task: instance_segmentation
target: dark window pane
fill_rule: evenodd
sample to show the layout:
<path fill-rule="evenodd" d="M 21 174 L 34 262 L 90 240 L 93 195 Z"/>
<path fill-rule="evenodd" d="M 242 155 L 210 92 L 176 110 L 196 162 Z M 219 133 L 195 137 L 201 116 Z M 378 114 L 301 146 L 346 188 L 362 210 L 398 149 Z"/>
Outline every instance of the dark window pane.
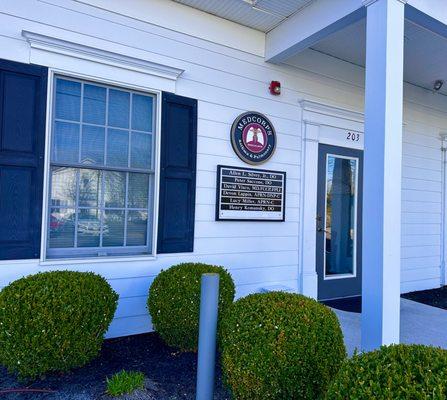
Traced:
<path fill-rule="evenodd" d="M 52 157 L 53 161 L 71 163 L 77 163 L 79 158 L 79 132 L 80 128 L 78 124 L 69 123 L 56 121 L 54 124 L 53 148 Z"/>
<path fill-rule="evenodd" d="M 105 210 L 104 216 L 103 235 L 103 246 L 124 246 L 124 211 L 109 210 Z"/>
<path fill-rule="evenodd" d="M 153 98 L 151 97 L 137 94 L 133 94 L 132 101 L 132 129 L 151 132 L 152 130 L 152 120 Z"/>
<path fill-rule="evenodd" d="M 106 88 L 88 84 L 84 84 L 84 88 L 83 111 L 83 122 L 91 123 L 101 125 L 105 125 L 106 105 Z"/>
<path fill-rule="evenodd" d="M 74 209 L 54 208 L 50 209 L 49 234 L 49 248 L 69 248 L 74 247 L 74 237 L 75 213 Z"/>
<path fill-rule="evenodd" d="M 104 171 L 104 191 L 105 189 L 104 197 L 105 207 L 120 208 L 125 206 L 126 175 L 126 173 L 120 172 L 108 171 Z"/>
<path fill-rule="evenodd" d="M 85 169 L 80 170 L 79 189 L 79 207 L 98 207 L 100 203 L 101 183 L 101 176 L 100 171 Z"/>
<path fill-rule="evenodd" d="M 57 119 L 63 119 L 76 121 L 80 120 L 81 89 L 81 83 L 62 79 L 57 79 L 56 85 L 55 114 Z"/>
<path fill-rule="evenodd" d="M 147 169 L 151 169 L 152 149 L 152 135 L 143 133 L 136 132 L 132 132 L 131 141 L 131 152 L 130 161 L 131 167 L 136 168 Z"/>
<path fill-rule="evenodd" d="M 52 167 L 51 184 L 51 206 L 74 206 L 76 201 L 76 169 L 71 168 L 59 167 Z"/>
<path fill-rule="evenodd" d="M 80 209 L 78 214 L 77 237 L 77 247 L 98 247 L 100 243 L 100 233 L 101 229 L 100 218 L 100 211 L 97 209 Z"/>
<path fill-rule="evenodd" d="M 129 173 L 128 199 L 128 208 L 147 208 L 148 206 L 149 175 L 145 174 L 137 173 Z"/>
<path fill-rule="evenodd" d="M 115 167 L 128 167 L 128 147 L 129 135 L 128 131 L 119 130 L 115 129 L 108 129 L 107 144 L 107 165 Z"/>
<path fill-rule="evenodd" d="M 108 119 L 108 125 L 113 127 L 128 128 L 129 126 L 130 104 L 130 93 L 113 89 L 109 89 L 109 94 Z"/>
<path fill-rule="evenodd" d="M 147 235 L 147 225 L 148 217 L 147 212 L 139 211 L 128 211 L 127 226 L 127 246 L 140 246 L 146 245 Z"/>
<path fill-rule="evenodd" d="M 82 164 L 97 164 L 104 165 L 105 128 L 95 126 L 83 125 L 82 136 L 81 159 Z"/>

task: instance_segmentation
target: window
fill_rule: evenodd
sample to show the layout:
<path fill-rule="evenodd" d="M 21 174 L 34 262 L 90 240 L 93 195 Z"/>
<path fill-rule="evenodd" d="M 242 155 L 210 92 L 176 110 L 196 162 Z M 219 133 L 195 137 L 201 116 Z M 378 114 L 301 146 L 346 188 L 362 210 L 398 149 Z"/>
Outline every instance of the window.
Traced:
<path fill-rule="evenodd" d="M 54 84 L 52 132 L 50 163 L 50 188 L 47 248 L 47 258 L 141 254 L 151 253 L 152 245 L 154 175 L 155 96 L 134 91 L 56 76 Z"/>

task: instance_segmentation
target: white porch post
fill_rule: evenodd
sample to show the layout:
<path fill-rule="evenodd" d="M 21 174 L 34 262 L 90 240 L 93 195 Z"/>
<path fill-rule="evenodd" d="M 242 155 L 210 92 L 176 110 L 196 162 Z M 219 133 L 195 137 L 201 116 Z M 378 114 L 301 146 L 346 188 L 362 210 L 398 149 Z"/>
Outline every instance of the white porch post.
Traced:
<path fill-rule="evenodd" d="M 367 351 L 372 350 L 384 344 L 398 343 L 400 330 L 400 272 L 401 220 L 401 176 L 402 142 L 403 76 L 404 19 L 405 0 L 363 0 L 367 10 L 365 113 L 364 191 L 363 218 L 363 270 L 362 293 L 363 300 L 362 319 L 362 350 Z"/>

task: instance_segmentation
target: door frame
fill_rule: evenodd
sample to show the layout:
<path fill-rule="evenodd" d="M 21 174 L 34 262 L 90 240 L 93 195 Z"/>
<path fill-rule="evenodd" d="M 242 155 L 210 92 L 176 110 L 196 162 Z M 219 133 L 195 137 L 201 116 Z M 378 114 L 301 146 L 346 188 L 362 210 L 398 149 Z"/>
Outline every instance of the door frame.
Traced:
<path fill-rule="evenodd" d="M 319 143 L 354 149 L 363 150 L 364 146 L 364 119 L 362 113 L 312 101 L 304 100 L 300 102 L 302 110 L 301 193 L 300 202 L 299 247 L 298 251 L 299 267 L 299 287 L 302 294 L 316 299 L 318 295 L 318 282 L 316 252 L 316 226 L 318 182 L 318 165 Z"/>
<path fill-rule="evenodd" d="M 315 231 L 316 241 L 316 267 L 318 279 L 318 300 L 330 300 L 338 298 L 357 296 L 361 295 L 362 263 L 362 222 L 363 186 L 363 150 L 337 146 L 329 145 L 321 143 L 319 146 L 319 164 L 317 177 L 318 181 L 318 196 L 325 196 L 323 197 L 317 197 L 317 213 L 320 214 L 323 220 L 319 222 L 323 228 L 323 233 L 318 227 Z M 325 271 L 326 255 L 326 242 L 324 232 L 326 228 L 327 196 L 327 160 L 330 155 L 343 159 L 356 160 L 357 166 L 355 180 L 356 195 L 355 200 L 355 218 L 354 222 L 355 230 L 355 245 L 353 250 L 354 268 L 352 274 L 343 274 L 332 276 L 327 276 Z"/>

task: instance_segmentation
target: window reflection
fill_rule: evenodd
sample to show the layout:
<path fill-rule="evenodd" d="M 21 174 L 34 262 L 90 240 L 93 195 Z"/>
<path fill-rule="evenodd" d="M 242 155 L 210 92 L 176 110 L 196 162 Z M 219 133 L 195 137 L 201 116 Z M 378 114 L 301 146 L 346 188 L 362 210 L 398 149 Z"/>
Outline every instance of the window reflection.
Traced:
<path fill-rule="evenodd" d="M 56 77 L 55 81 L 52 136 L 48 242 L 48 256 L 66 256 L 147 253 L 152 239 L 149 235 L 151 196 L 153 192 L 153 152 L 155 103 L 153 95 L 101 85 L 70 78 Z M 82 247 L 81 252 L 75 250 Z"/>
<path fill-rule="evenodd" d="M 343 274 L 354 274 L 355 270 L 356 228 L 357 196 L 357 174 L 358 160 L 327 155 L 326 182 L 326 211 L 325 244 L 325 272 L 327 276 L 331 276 Z"/>

